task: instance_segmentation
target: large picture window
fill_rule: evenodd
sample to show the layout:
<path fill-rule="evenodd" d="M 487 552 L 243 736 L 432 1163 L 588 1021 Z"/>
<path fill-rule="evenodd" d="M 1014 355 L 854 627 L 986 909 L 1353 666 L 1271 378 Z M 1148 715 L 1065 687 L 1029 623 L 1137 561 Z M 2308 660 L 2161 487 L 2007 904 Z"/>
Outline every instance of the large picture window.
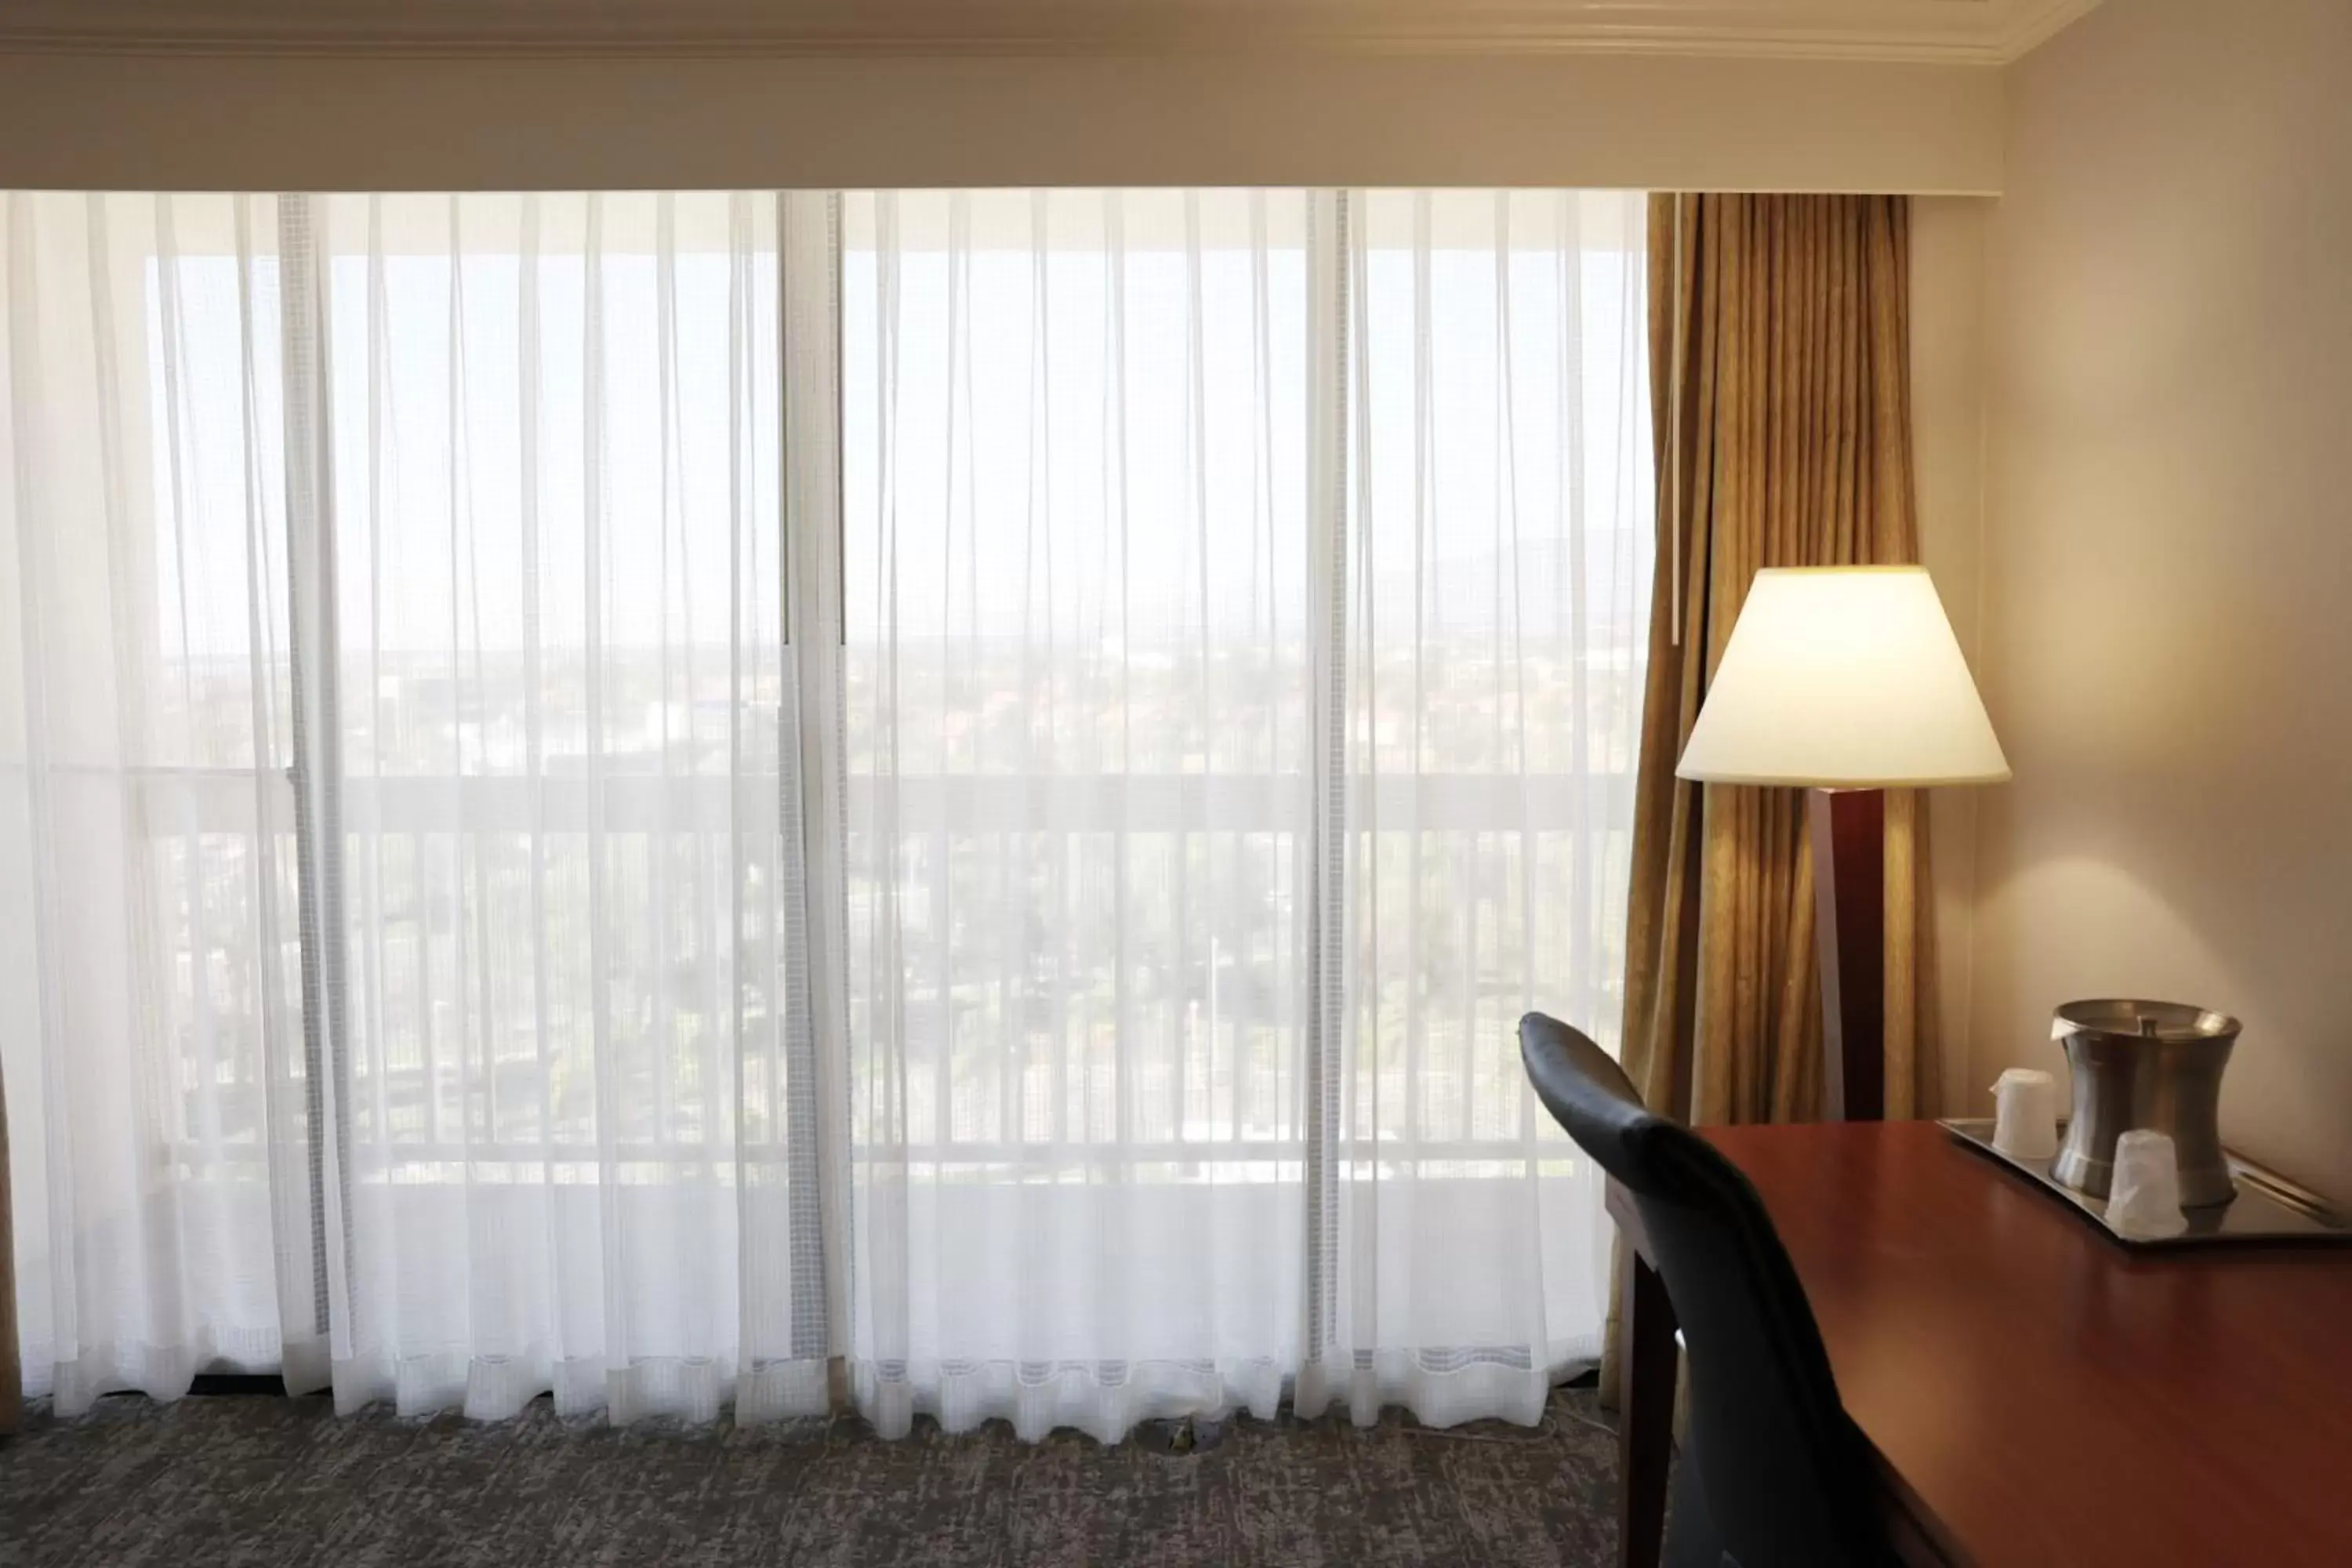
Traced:
<path fill-rule="evenodd" d="M 0 1009 L 16 1170 L 26 1368 L 68 1410 L 111 1386 L 174 1394 L 205 1367 L 283 1368 L 290 1384 L 495 1416 L 549 1389 L 565 1410 L 745 1416 L 825 1407 L 830 1361 L 887 1431 L 918 1414 L 1116 1436 L 1159 1413 L 1405 1402 L 1429 1420 L 1537 1413 L 1550 1378 L 1597 1353 L 1606 1268 L 1596 1182 L 1526 1094 L 1512 1031 L 1530 1006 L 1615 1038 L 1651 535 L 1641 196 L 1582 192 L 1066 191 L 7 198 L 0 453 Z"/>

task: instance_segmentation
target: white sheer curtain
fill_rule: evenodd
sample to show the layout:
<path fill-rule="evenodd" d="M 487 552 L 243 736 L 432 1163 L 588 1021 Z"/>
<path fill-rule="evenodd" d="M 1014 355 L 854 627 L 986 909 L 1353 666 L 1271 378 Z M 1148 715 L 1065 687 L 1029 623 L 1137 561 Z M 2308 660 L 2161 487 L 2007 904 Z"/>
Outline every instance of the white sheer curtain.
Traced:
<path fill-rule="evenodd" d="M 282 440 L 277 206 L 269 197 L 3 195 L 5 337 L 0 345 L 0 1068 L 6 1076 L 26 1389 L 71 1412 L 114 1387 L 174 1397 L 208 1365 L 257 1371 L 323 1359 L 315 1316 L 299 949 Z"/>
<path fill-rule="evenodd" d="M 1436 1424 L 1491 1414 L 1537 1420 L 1553 1374 L 1598 1357 L 1609 1264 L 1599 1179 L 1527 1091 L 1515 1026 L 1530 1008 L 1561 1016 L 1614 1048 L 1621 1010 L 1625 908 L 1652 553 L 1643 196 L 1637 194 L 1453 191 L 1360 193 L 1350 201 L 1349 494 L 1339 631 L 1344 641 L 1344 1020 L 1328 1123 L 1339 1176 L 1325 1203 L 1332 1235 L 1328 1337 L 1315 1347 L 1300 1407 L 1342 1394 L 1360 1414 L 1398 1401 Z"/>
<path fill-rule="evenodd" d="M 824 1407 L 825 1324 L 807 1121 L 811 1037 L 791 931 L 800 924 L 796 686 L 782 634 L 776 200 L 718 195 L 8 199 L 8 530 L 0 738 L 6 876 L 0 937 L 31 1378 L 71 1410 L 110 1386 L 175 1394 L 204 1366 L 285 1367 L 290 1384 L 487 1416 L 552 1388 L 560 1409 L 758 1415 Z"/>
<path fill-rule="evenodd" d="M 1069 1424 L 1109 1440 L 1152 1414 L 1242 1405 L 1271 1414 L 1296 1358 L 1304 1261 L 1299 1071 L 1306 1006 L 1307 227 L 1308 198 L 1295 192 L 1047 193 L 853 195 L 844 216 L 847 841 L 856 1373 L 859 1402 L 888 1431 L 924 1408 L 953 1428 L 1003 1415 L 1026 1436 Z"/>
<path fill-rule="evenodd" d="M 853 196 L 845 210 L 844 418 L 855 1360 L 860 1401 L 887 1430 L 929 1409 L 952 1427 L 1002 1415 L 1025 1434 L 1072 1424 L 1109 1438 L 1153 1413 L 1272 1406 L 1289 1379 L 1303 1410 L 1404 1402 L 1429 1420 L 1538 1415 L 1552 1373 L 1597 1352 L 1605 1271 L 1598 1187 L 1524 1093 L 1513 1031 L 1530 1005 L 1613 1035 L 1649 548 L 1639 196 L 1061 192 Z"/>
<path fill-rule="evenodd" d="M 1530 1005 L 1614 1039 L 1649 552 L 1641 197 L 1627 195 L 1239 191 L 6 198 L 0 435 L 0 1059 L 7 1079 L 27 1370 L 69 1412 L 111 1387 L 173 1395 L 201 1369 L 283 1369 L 289 1386 L 495 1417 L 548 1389 L 564 1412 L 761 1415 L 825 1409 L 833 1358 L 874 1420 L 1119 1434 L 1154 1414 L 1407 1404 L 1426 1420 L 1537 1415 L 1550 1377 L 1597 1352 L 1606 1267 L 1597 1186 L 1524 1093 L 1512 1030 Z"/>
<path fill-rule="evenodd" d="M 794 1318 L 819 1283 L 795 1267 L 786 1130 L 797 995 L 786 947 L 799 824 L 782 786 L 795 689 L 782 638 L 776 209 L 772 196 L 635 195 L 326 198 L 319 214 L 333 496 L 341 865 L 326 868 L 346 915 L 335 1240 L 330 1250 L 337 1399 L 502 1415 L 549 1388 L 560 1410 L 710 1416 L 733 1397 L 744 1416 L 824 1406 L 823 1344 L 794 1355 Z"/>

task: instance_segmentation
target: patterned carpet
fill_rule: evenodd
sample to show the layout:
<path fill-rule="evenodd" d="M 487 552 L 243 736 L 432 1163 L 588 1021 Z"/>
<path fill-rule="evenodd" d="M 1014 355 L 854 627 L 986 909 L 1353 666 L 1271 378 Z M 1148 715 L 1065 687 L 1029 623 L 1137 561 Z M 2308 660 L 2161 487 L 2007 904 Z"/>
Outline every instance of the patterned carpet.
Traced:
<path fill-rule="evenodd" d="M 950 1438 L 925 1424 L 907 1441 L 881 1442 L 854 1420 L 740 1428 L 565 1425 L 542 1400 L 516 1423 L 415 1422 L 376 1412 L 338 1420 L 321 1399 L 196 1395 L 170 1405 L 117 1396 L 71 1423 L 31 1413 L 24 1435 L 0 1446 L 0 1563 L 14 1568 L 329 1564 L 343 1568 L 385 1565 L 837 1565 L 841 1568 L 1167 1564 L 1598 1566 L 1614 1548 L 1615 1442 L 1589 1390 L 1561 1390 L 1539 1429 L 1487 1423 L 1435 1432 L 1392 1415 L 1367 1432 L 1336 1420 L 1150 1427 L 1115 1448 L 1071 1434 L 1024 1446 L 1000 1426 Z"/>

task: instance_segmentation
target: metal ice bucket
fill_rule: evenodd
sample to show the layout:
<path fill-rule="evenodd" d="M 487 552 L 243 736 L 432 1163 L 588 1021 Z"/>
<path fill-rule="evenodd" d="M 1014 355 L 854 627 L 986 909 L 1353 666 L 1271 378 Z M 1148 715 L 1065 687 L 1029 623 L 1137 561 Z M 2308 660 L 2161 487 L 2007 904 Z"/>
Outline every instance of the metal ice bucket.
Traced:
<path fill-rule="evenodd" d="M 2124 1131 L 2148 1128 L 2170 1134 L 2177 1149 L 2182 1205 L 2195 1207 L 2229 1204 L 2236 1193 L 2219 1138 L 2218 1104 L 2221 1076 L 2242 1027 L 2238 1019 L 2191 1005 L 2126 999 L 2073 1001 L 2057 1008 L 2053 1031 L 2062 1040 L 2072 1075 L 2071 1121 L 2051 1172 L 2055 1179 L 2091 1196 L 2109 1194 L 2116 1141 Z"/>

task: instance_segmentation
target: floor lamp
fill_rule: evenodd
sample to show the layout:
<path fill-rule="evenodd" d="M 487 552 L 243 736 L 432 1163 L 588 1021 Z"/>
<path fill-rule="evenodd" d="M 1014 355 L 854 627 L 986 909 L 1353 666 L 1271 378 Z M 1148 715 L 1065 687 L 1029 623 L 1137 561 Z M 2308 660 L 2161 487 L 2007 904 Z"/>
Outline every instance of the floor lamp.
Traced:
<path fill-rule="evenodd" d="M 1878 1120 L 1884 1114 L 1884 789 L 1996 783 L 2011 775 L 1933 584 L 1924 567 L 1764 569 L 1754 577 L 1676 770 L 1679 777 L 1712 784 L 1807 788 L 1824 1023 L 1823 1110 L 1830 1120 Z"/>

